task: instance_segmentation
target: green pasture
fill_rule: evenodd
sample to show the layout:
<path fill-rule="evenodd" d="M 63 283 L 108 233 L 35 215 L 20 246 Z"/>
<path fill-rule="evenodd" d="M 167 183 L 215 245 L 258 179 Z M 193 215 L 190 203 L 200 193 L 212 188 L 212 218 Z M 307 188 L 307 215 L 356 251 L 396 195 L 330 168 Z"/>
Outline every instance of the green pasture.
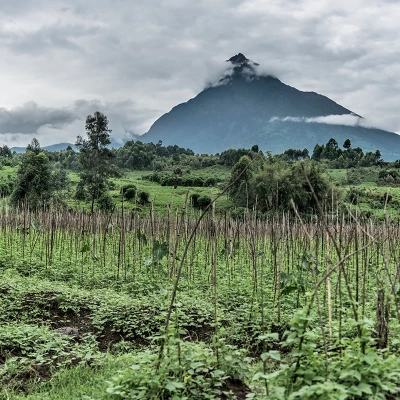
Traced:
<path fill-rule="evenodd" d="M 153 210 L 159 213 L 167 213 L 169 208 L 173 211 L 180 210 L 183 206 L 187 196 L 188 201 L 187 205 L 190 206 L 190 196 L 195 193 L 199 193 L 202 196 L 208 196 L 213 199 L 217 197 L 223 189 L 223 184 L 218 187 L 188 187 L 178 186 L 175 190 L 173 186 L 162 186 L 157 183 L 142 179 L 142 176 L 151 174 L 151 171 L 124 171 L 122 178 L 113 178 L 112 181 L 116 189 L 109 191 L 118 209 L 122 207 L 121 188 L 126 185 L 131 184 L 135 185 L 138 191 L 144 191 L 149 193 L 149 200 L 152 204 Z M 190 176 L 213 177 L 217 177 L 221 179 L 226 179 L 229 175 L 229 169 L 219 166 L 214 166 L 198 170 L 194 170 L 190 172 Z M 127 210 L 133 209 L 147 213 L 152 205 L 139 205 L 132 201 L 125 200 L 125 206 Z M 216 207 L 219 209 L 225 209 L 232 206 L 232 203 L 225 194 L 217 200 Z M 78 209 L 89 209 L 89 205 L 72 199 L 68 201 L 69 205 Z M 72 188 L 71 192 L 74 193 L 76 185 L 79 181 L 79 175 L 76 173 L 69 173 L 72 184 Z M 173 175 L 172 171 L 166 172 Z"/>

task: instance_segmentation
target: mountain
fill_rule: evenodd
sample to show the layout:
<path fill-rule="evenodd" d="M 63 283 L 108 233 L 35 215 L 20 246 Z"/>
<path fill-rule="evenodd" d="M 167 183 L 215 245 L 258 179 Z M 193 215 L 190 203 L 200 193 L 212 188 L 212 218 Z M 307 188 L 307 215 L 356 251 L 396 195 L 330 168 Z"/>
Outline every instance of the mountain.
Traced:
<path fill-rule="evenodd" d="M 75 144 L 69 143 L 59 143 L 55 144 L 41 147 L 44 150 L 50 151 L 49 152 L 66 150 L 67 146 L 71 146 L 74 151 L 77 151 Z M 25 153 L 26 149 L 26 147 L 13 147 L 9 150 L 14 151 L 17 153 Z M 122 143 L 112 140 L 112 141 L 109 147 L 112 148 L 117 148 L 122 147 L 124 143 Z"/>
<path fill-rule="evenodd" d="M 47 146 L 42 147 L 42 149 L 49 151 L 59 151 L 64 150 L 69 146 L 71 146 L 75 151 L 76 149 L 76 148 L 74 144 L 68 143 L 57 143 L 59 144 L 55 144 Z M 26 149 L 26 147 L 11 147 L 10 149 L 13 153 L 14 151 L 17 153 L 25 153 Z"/>
<path fill-rule="evenodd" d="M 246 58 L 243 54 L 239 53 L 226 61 L 231 68 L 219 82 L 205 89 L 194 98 L 185 103 L 178 105 L 155 121 L 148 132 L 141 136 L 141 141 L 157 143 L 160 139 L 164 145 L 177 145 L 190 148 L 199 153 L 215 153 L 231 148 L 248 148 L 257 143 L 262 150 L 280 153 L 289 148 L 308 148 L 311 153 L 316 143 L 325 144 L 333 137 L 341 146 L 348 137 L 354 147 L 360 147 L 365 151 L 374 151 L 378 148 L 385 160 L 400 159 L 400 135 L 379 129 L 365 127 L 363 118 L 326 97 L 314 92 L 304 92 L 283 83 L 274 76 L 257 74 L 258 64 Z"/>

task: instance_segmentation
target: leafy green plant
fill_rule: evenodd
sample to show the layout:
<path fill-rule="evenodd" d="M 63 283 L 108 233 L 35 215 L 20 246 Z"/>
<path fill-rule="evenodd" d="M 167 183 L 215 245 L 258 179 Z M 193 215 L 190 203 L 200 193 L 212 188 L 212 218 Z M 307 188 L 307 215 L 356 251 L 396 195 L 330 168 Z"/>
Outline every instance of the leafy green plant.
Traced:
<path fill-rule="evenodd" d="M 175 336 L 170 336 L 168 347 L 164 349 L 165 353 L 160 364 L 157 369 L 158 355 L 150 350 L 138 353 L 135 362 L 130 368 L 123 371 L 117 376 L 113 377 L 109 384 L 107 391 L 113 399 L 189 399 L 220 399 L 222 394 L 227 398 L 236 399 L 235 393 L 230 390 L 229 382 L 234 382 L 246 392 L 251 392 L 243 382 L 249 373 L 249 365 L 250 359 L 245 357 L 243 352 L 232 347 L 219 344 L 218 357 L 215 350 L 202 344 L 184 342 Z"/>
<path fill-rule="evenodd" d="M 24 384 L 26 378 L 21 381 L 22 376 L 27 376 L 29 380 L 39 380 L 44 379 L 54 370 L 64 368 L 82 363 L 94 363 L 102 357 L 98 351 L 97 344 L 93 336 L 86 335 L 82 343 L 77 342 L 72 338 L 66 335 L 50 330 L 44 326 L 40 327 L 33 325 L 18 324 L 14 325 L 9 324 L 0 327 L 0 355 L 4 362 L 0 369 L 0 382 L 12 387 L 18 387 Z"/>
<path fill-rule="evenodd" d="M 290 348 L 290 354 L 281 360 L 281 355 L 277 352 L 264 352 L 261 357 L 264 363 L 270 358 L 280 362 L 279 369 L 271 373 L 259 372 L 254 376 L 254 380 L 265 380 L 269 385 L 269 399 L 338 399 L 384 399 L 399 393 L 400 368 L 397 357 L 393 355 L 387 356 L 384 351 L 376 349 L 371 322 L 366 320 L 348 323 L 361 328 L 362 337 L 350 338 L 341 338 L 337 336 L 325 354 L 319 343 L 319 337 L 314 330 L 307 329 L 307 325 L 314 318 L 308 307 L 297 312 L 291 323 L 291 330 L 286 333 L 286 339 L 283 345 Z"/>

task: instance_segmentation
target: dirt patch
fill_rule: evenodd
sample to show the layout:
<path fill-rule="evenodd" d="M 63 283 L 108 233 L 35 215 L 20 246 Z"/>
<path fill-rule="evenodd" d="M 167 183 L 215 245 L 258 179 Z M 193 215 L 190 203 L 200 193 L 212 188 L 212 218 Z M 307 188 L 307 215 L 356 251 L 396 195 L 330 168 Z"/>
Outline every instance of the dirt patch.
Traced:
<path fill-rule="evenodd" d="M 99 349 L 100 351 L 104 352 L 108 350 L 108 349 L 112 349 L 113 345 L 114 345 L 119 342 L 123 339 L 123 336 L 119 333 L 113 331 L 113 327 L 110 323 L 106 323 L 101 334 L 98 335 Z"/>
<path fill-rule="evenodd" d="M 181 336 L 183 337 L 180 338 L 194 342 L 201 341 L 206 343 L 210 343 L 213 335 L 215 332 L 215 328 L 209 325 L 202 324 L 204 325 L 200 326 L 193 326 L 185 327 L 187 333 Z"/>
<path fill-rule="evenodd" d="M 52 328 L 55 329 L 61 328 L 67 326 L 73 326 L 79 330 L 80 335 L 85 333 L 92 332 L 94 333 L 94 329 L 92 325 L 92 321 L 90 317 L 91 311 L 88 309 L 80 309 L 79 314 L 70 309 L 66 310 L 59 308 L 52 308 L 50 311 L 50 315 L 49 317 Z"/>
<path fill-rule="evenodd" d="M 233 393 L 233 394 L 237 400 L 245 400 L 247 395 L 251 392 L 248 386 L 244 383 L 242 381 L 229 378 L 230 379 L 227 379 L 221 390 L 224 392 Z M 226 395 L 222 393 L 221 398 L 223 400 L 230 398 Z"/>

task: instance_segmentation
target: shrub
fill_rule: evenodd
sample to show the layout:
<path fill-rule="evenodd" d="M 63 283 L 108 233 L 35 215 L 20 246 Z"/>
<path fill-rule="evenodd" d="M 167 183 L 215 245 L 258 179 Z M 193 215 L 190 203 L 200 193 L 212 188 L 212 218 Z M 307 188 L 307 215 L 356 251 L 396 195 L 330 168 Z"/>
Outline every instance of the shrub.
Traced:
<path fill-rule="evenodd" d="M 13 190 L 13 182 L 0 182 L 0 196 L 5 197 L 3 196 L 7 196 L 11 194 Z"/>
<path fill-rule="evenodd" d="M 206 179 L 204 183 L 204 186 L 207 187 L 211 186 L 215 186 L 218 182 L 217 178 L 213 177 L 210 177 Z"/>
<path fill-rule="evenodd" d="M 201 196 L 198 200 L 199 209 L 200 208 L 204 210 L 205 209 L 211 204 L 212 200 L 209 196 Z"/>
<path fill-rule="evenodd" d="M 148 204 L 149 202 L 149 193 L 144 191 L 140 191 L 138 195 L 138 200 L 139 204 L 144 205 Z"/>
<path fill-rule="evenodd" d="M 124 196 L 124 197 L 128 200 L 134 199 L 136 195 L 136 188 L 130 187 L 132 188 L 129 188 L 125 191 Z"/>
<path fill-rule="evenodd" d="M 174 169 L 173 172 L 175 175 L 182 175 L 182 171 L 181 168 L 178 167 Z"/>
<path fill-rule="evenodd" d="M 198 208 L 198 201 L 200 197 L 200 194 L 199 193 L 195 193 L 190 196 L 191 202 L 193 207 Z"/>
<path fill-rule="evenodd" d="M 112 197 L 107 193 L 103 193 L 97 201 L 98 210 L 106 212 L 110 212 L 114 211 L 115 207 L 115 203 L 113 202 Z"/>
<path fill-rule="evenodd" d="M 130 189 L 134 189 L 136 193 L 137 187 L 133 184 L 128 184 L 123 186 L 122 185 L 120 192 L 120 193 L 125 195 L 126 191 Z"/>
<path fill-rule="evenodd" d="M 212 199 L 208 196 L 202 196 L 198 193 L 195 193 L 191 195 L 191 198 L 192 206 L 198 209 L 205 209 L 209 206 L 212 201 Z"/>

